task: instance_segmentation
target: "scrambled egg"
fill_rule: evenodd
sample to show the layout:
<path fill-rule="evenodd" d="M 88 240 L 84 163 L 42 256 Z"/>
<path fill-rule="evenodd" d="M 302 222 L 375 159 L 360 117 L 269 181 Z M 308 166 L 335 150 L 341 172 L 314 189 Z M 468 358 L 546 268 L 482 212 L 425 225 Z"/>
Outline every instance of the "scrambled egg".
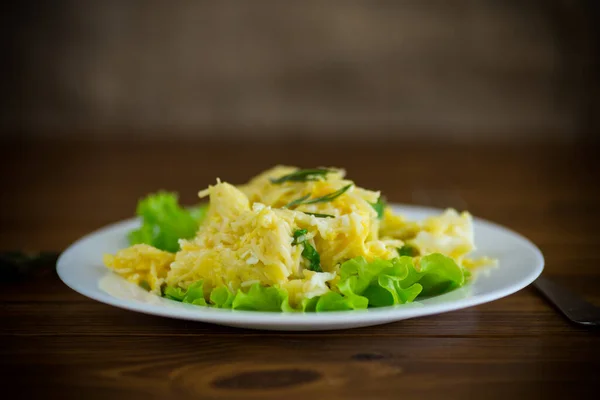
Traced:
<path fill-rule="evenodd" d="M 145 286 L 147 285 L 150 291 L 159 295 L 161 294 L 161 286 L 164 282 L 170 265 L 173 261 L 175 257 L 172 253 L 166 252 L 145 244 L 138 244 L 131 247 L 121 250 L 114 256 L 109 254 L 105 255 L 103 260 L 105 265 L 126 278 L 131 282 Z"/>
<path fill-rule="evenodd" d="M 297 304 L 304 299 L 321 295 L 330 290 L 330 284 L 338 279 L 339 264 L 360 255 L 368 260 L 397 258 L 399 248 L 407 242 L 418 249 L 420 255 L 439 252 L 461 261 L 465 255 L 474 249 L 471 215 L 449 210 L 439 217 L 429 218 L 422 222 L 407 221 L 387 207 L 380 221 L 373 205 L 379 198 L 381 193 L 360 188 L 345 178 L 345 170 L 331 169 L 329 174 L 304 181 L 287 181 L 273 184 L 272 179 L 280 178 L 299 170 L 293 167 L 278 166 L 260 174 L 246 184 L 237 187 L 220 181 L 199 193 L 199 198 L 210 197 L 209 211 L 195 238 L 188 240 L 180 240 L 180 251 L 171 254 L 146 245 L 136 245 L 105 258 L 106 265 L 133 282 L 145 282 L 153 292 L 159 293 L 163 284 L 184 288 L 199 280 L 203 280 L 207 297 L 213 288 L 223 286 L 235 291 L 258 282 L 264 285 L 278 286 L 288 291 L 291 304 Z M 302 251 L 308 246 L 312 246 L 320 257 L 320 271 L 310 270 Z M 347 190 L 329 201 L 310 201 L 341 190 Z M 298 231 L 304 232 L 301 243 L 296 241 L 294 234 Z M 464 259 L 469 266 L 477 265 L 477 261 Z"/>

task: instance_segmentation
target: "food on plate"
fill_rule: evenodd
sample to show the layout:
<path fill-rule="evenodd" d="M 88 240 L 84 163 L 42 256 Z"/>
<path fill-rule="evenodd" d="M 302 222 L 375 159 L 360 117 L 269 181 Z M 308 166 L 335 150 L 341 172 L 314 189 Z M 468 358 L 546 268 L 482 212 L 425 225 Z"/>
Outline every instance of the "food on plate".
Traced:
<path fill-rule="evenodd" d="M 141 227 L 129 233 L 130 246 L 104 258 L 105 265 L 128 280 L 159 296 L 191 304 L 240 310 L 300 312 L 353 310 L 409 303 L 420 297 L 438 295 L 463 286 L 471 279 L 471 269 L 493 261 L 486 258 L 475 259 L 468 256 L 475 248 L 471 214 L 451 209 L 422 221 L 409 221 L 386 205 L 380 192 L 362 188 L 346 178 L 344 170 L 336 168 L 301 169 L 288 166 L 277 166 L 258 175 L 245 184 L 236 186 L 218 179 L 215 184 L 199 192 L 199 197 L 210 201 L 197 207 L 188 209 L 181 207 L 175 194 L 162 192 L 150 195 L 138 203 L 137 213 L 141 218 Z"/>

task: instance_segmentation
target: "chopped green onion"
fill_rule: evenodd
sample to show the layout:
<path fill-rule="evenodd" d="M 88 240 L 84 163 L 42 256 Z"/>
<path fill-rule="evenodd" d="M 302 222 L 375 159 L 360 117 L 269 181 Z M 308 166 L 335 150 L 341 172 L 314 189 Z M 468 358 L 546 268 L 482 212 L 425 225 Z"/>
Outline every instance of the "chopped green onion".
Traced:
<path fill-rule="evenodd" d="M 304 258 L 310 262 L 309 270 L 317 272 L 322 272 L 320 261 L 320 255 L 312 245 L 306 241 L 303 241 L 304 248 L 301 254 Z"/>
<path fill-rule="evenodd" d="M 298 239 L 302 237 L 308 233 L 309 232 L 305 229 L 298 229 L 300 230 L 296 230 L 293 234 L 293 237 L 294 239 L 292 243 L 294 245 L 301 243 L 302 242 L 298 242 Z"/>
<path fill-rule="evenodd" d="M 302 244 L 304 247 L 301 254 L 303 258 L 307 259 L 310 264 L 308 269 L 312 271 L 318 272 L 322 272 L 320 261 L 320 255 L 312 245 L 305 240 L 299 242 L 298 239 L 302 238 L 309 232 L 305 229 L 298 229 L 293 234 L 294 239 L 292 243 L 294 245 Z"/>
<path fill-rule="evenodd" d="M 294 232 L 293 235 L 294 238 L 298 238 L 307 234 L 309 232 L 305 229 L 299 229 Z"/>
<path fill-rule="evenodd" d="M 315 181 L 320 179 L 318 178 L 324 178 L 327 174 L 333 171 L 326 169 L 302 169 L 276 179 L 270 179 L 271 183 L 276 184 L 280 184 L 286 182 L 298 182 Z"/>

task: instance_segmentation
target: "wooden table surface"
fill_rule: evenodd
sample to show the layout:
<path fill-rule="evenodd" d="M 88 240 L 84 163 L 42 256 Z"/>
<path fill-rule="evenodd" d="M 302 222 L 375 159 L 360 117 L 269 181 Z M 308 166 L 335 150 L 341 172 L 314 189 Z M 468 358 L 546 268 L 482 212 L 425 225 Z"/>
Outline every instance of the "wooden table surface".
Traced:
<path fill-rule="evenodd" d="M 0 354 L 3 388 L 16 387 L 23 398 L 99 399 L 212 398 L 251 399 L 484 398 L 564 398 L 597 393 L 600 370 L 600 332 L 571 325 L 530 287 L 501 300 L 459 311 L 372 327 L 341 331 L 296 333 L 252 331 L 137 314 L 92 301 L 68 289 L 51 269 L 46 275 L 19 282 L 4 282 L 0 291 Z M 545 274 L 600 305 L 600 227 L 598 149 L 592 146 L 552 145 L 498 145 L 476 146 L 409 144 L 282 142 L 265 144 L 244 141 L 233 143 L 88 143 L 14 142 L 1 144 L 0 250 L 61 250 L 81 236 L 108 223 L 132 216 L 137 198 L 157 189 L 178 190 L 184 203 L 194 203 L 197 190 L 219 178 L 237 183 L 278 162 L 303 166 L 343 165 L 360 186 L 381 189 L 390 201 L 467 208 L 476 216 L 493 220 L 526 235 L 540 247 L 546 258 Z"/>

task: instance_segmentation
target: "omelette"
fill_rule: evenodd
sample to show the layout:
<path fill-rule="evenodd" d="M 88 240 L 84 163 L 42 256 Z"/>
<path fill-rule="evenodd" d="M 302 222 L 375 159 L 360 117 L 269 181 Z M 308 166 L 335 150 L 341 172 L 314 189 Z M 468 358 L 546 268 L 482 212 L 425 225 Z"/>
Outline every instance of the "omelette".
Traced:
<path fill-rule="evenodd" d="M 219 180 L 197 194 L 201 200 L 208 200 L 200 213 L 193 213 L 177 206 L 175 198 L 162 195 L 150 212 L 142 213 L 144 231 L 132 232 L 130 239 L 132 246 L 104 256 L 105 265 L 131 282 L 160 296 L 196 305 L 259 311 L 320 311 L 349 310 L 408 303 L 420 296 L 441 294 L 466 284 L 471 276 L 471 269 L 494 261 L 487 258 L 474 259 L 467 256 L 475 249 L 472 216 L 449 208 L 440 215 L 420 221 L 409 221 L 385 205 L 380 192 L 359 187 L 339 168 L 301 169 L 289 166 L 276 166 L 258 175 L 242 186 Z M 167 232 L 174 238 L 169 243 Z"/>

